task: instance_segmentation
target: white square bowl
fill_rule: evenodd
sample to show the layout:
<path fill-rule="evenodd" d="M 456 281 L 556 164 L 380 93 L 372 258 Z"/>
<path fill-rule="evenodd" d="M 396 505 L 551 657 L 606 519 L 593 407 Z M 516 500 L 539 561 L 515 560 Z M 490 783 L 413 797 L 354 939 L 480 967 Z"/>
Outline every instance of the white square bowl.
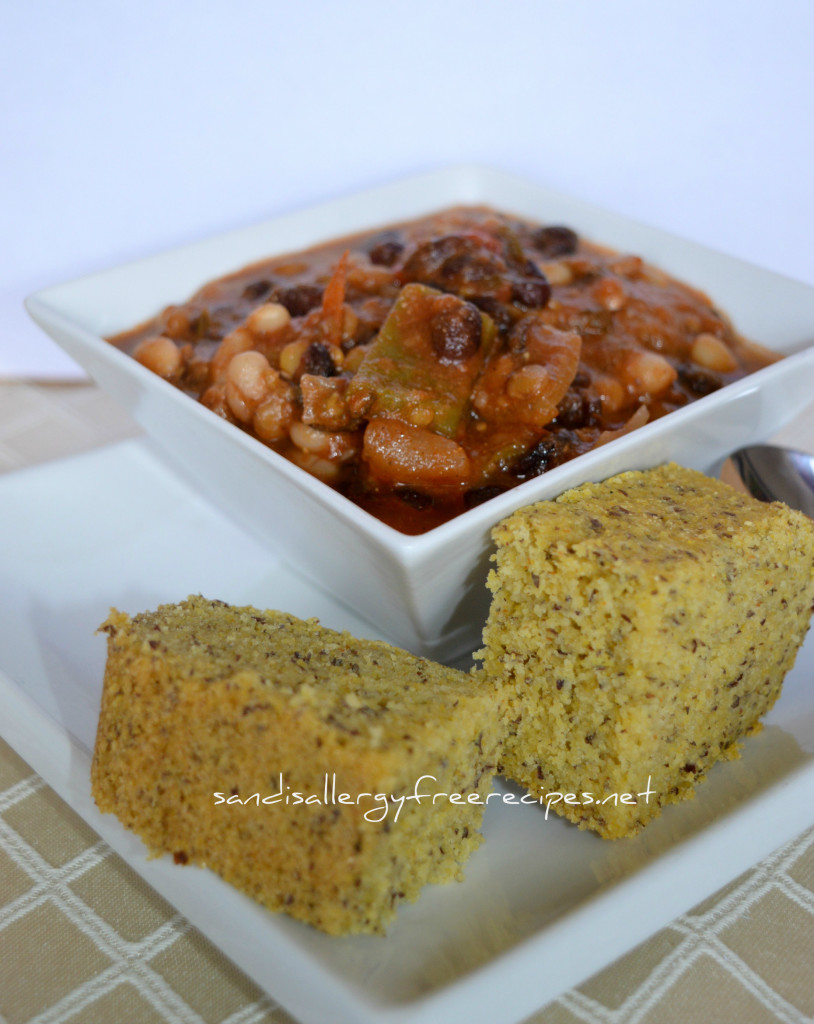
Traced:
<path fill-rule="evenodd" d="M 669 460 L 714 474 L 729 450 L 764 439 L 798 414 L 814 398 L 814 288 L 786 278 L 490 168 L 463 165 L 408 179 L 37 292 L 25 304 L 34 320 L 141 424 L 169 465 L 244 528 L 281 553 L 305 575 L 358 612 L 398 644 L 414 652 L 447 661 L 477 648 L 489 598 L 484 584 L 491 550 L 490 528 L 516 508 L 624 470 L 646 468 Z M 568 224 L 585 238 L 638 256 L 707 293 L 731 318 L 739 333 L 788 357 L 686 407 L 523 484 L 422 535 L 409 536 L 392 529 L 242 431 L 218 417 L 103 339 L 155 316 L 164 306 L 184 301 L 207 281 L 262 259 L 460 204 L 483 204 L 539 221 Z"/>

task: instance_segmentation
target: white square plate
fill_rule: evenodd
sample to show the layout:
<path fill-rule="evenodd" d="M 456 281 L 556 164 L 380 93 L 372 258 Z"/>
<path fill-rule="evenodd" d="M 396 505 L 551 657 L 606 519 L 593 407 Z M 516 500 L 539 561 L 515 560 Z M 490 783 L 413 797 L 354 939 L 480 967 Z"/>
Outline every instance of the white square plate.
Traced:
<path fill-rule="evenodd" d="M 202 868 L 175 866 L 170 858 L 148 861 L 143 845 L 111 816 L 97 813 L 90 794 L 89 763 L 96 726 L 105 653 L 104 637 L 94 634 L 112 604 L 131 614 L 193 593 L 320 617 L 326 625 L 373 637 L 382 635 L 359 617 L 285 568 L 276 554 L 244 533 L 157 460 L 146 442 L 139 440 L 0 478 L 0 731 L 28 762 L 140 874 L 254 980 L 306 1024 L 450 1024 L 513 1024 L 604 966 L 814 822 L 814 640 L 808 640 L 762 733 L 746 742 L 742 760 L 716 765 L 693 801 L 670 808 L 636 839 L 605 842 L 529 805 L 490 802 L 485 814 L 485 843 L 471 858 L 464 883 L 426 889 L 418 903 L 403 908 L 387 937 L 332 938 L 265 910 Z"/>

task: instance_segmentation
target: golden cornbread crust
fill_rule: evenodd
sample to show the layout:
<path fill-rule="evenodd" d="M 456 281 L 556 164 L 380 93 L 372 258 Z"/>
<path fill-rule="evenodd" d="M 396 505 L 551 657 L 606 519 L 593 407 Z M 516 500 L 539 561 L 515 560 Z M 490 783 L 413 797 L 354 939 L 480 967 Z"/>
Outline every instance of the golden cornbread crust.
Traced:
<path fill-rule="evenodd" d="M 415 899 L 423 885 L 460 878 L 462 865 L 481 839 L 478 829 L 494 773 L 501 728 L 493 694 L 464 674 L 376 642 L 364 641 L 282 613 L 229 605 L 196 597 L 131 618 L 113 609 L 103 628 L 108 634 L 108 655 L 92 773 L 92 792 L 101 811 L 112 812 L 156 853 L 171 852 L 177 861 L 205 865 L 271 909 L 283 911 L 332 934 L 382 931 L 401 901 Z M 462 793 L 463 800 L 377 802 L 375 794 L 411 795 L 422 776 L 421 793 Z"/>
<path fill-rule="evenodd" d="M 783 505 L 760 503 L 717 480 L 672 464 L 641 472 L 627 472 L 518 511 L 494 528 L 496 566 L 487 579 L 493 598 L 479 657 L 489 678 L 508 693 L 509 732 L 499 770 L 533 791 L 577 794 L 552 804 L 557 812 L 609 839 L 631 835 L 660 813 L 662 806 L 693 795 L 694 786 L 716 760 L 737 755 L 739 742 L 773 704 L 807 631 L 814 600 L 814 522 Z"/>

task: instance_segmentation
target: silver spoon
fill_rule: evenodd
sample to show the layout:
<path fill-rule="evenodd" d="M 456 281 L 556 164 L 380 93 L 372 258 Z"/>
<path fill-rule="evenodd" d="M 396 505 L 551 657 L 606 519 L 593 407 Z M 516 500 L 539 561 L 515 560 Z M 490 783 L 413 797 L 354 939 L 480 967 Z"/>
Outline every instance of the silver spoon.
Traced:
<path fill-rule="evenodd" d="M 755 497 L 763 501 L 779 500 L 814 519 L 814 455 L 790 449 L 769 445 L 751 445 L 738 450 L 730 455 L 732 465 L 746 489 Z"/>

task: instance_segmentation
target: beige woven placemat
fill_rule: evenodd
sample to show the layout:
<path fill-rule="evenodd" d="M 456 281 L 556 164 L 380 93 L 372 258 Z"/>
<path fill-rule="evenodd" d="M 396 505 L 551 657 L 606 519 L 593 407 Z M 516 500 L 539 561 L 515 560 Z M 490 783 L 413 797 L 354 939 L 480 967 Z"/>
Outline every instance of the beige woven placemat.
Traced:
<path fill-rule="evenodd" d="M 8 1024 L 265 1024 L 293 1020 L 152 890 L 78 818 L 4 742 L 0 740 L 0 1020 Z M 814 1022 L 814 833 L 811 829 L 597 975 L 531 1017 L 529 1024 L 753 1024 Z M 93 387 L 0 384 L 0 472 L 60 457 L 139 433 L 136 426 Z M 814 410 L 794 430 L 814 439 Z"/>
<path fill-rule="evenodd" d="M 280 1024 L 293 1020 L 141 880 L 4 742 L 0 741 L 0 1015 L 7 1024 L 115 1024 L 126 1022 L 186 1024 Z M 532 1017 L 533 1024 L 570 1024 L 577 1021 L 601 1024 L 652 1024 L 802 1022 L 814 1021 L 814 833 L 812 829 L 597 975 Z"/>

